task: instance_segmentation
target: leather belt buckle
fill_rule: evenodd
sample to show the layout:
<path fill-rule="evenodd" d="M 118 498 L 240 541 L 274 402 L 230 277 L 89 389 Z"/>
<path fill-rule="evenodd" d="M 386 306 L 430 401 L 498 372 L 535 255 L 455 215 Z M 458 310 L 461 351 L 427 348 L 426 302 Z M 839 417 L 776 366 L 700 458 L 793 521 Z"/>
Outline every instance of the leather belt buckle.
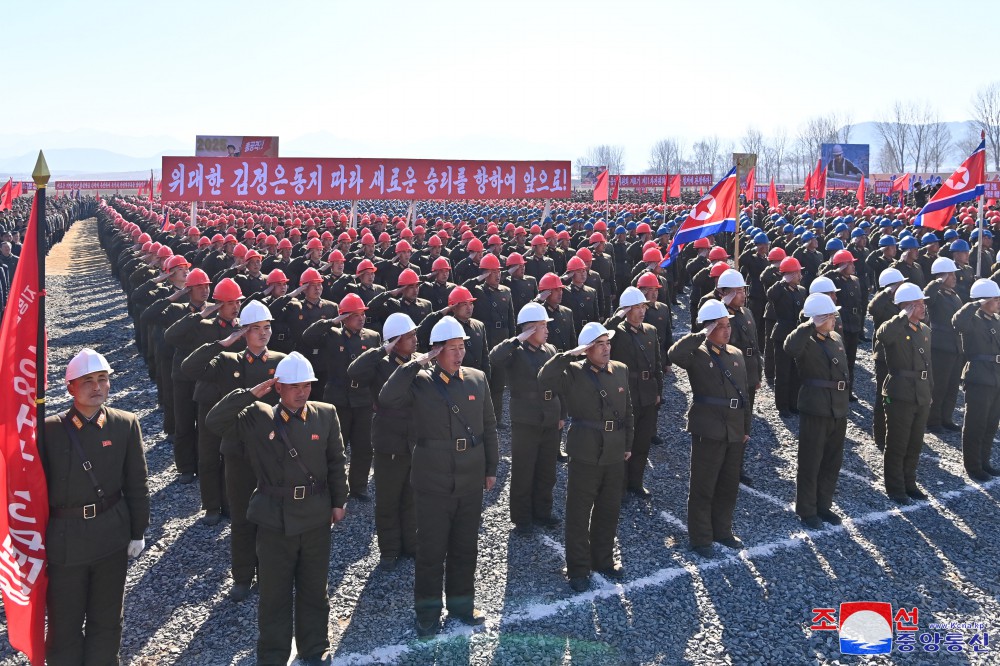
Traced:
<path fill-rule="evenodd" d="M 502 327 L 502 323 L 501 321 L 497 321 L 496 323 L 495 321 L 495 328 L 497 329 L 501 329 Z"/>
<path fill-rule="evenodd" d="M 925 370 L 920 372 L 920 379 L 925 381 L 928 377 L 928 372 Z"/>
<path fill-rule="evenodd" d="M 318 355 L 319 351 L 321 351 L 317 348 L 313 348 L 315 349 L 312 349 L 312 355 L 314 356 Z"/>
<path fill-rule="evenodd" d="M 846 389 L 846 381 L 838 381 L 836 386 L 836 390 L 841 391 L 847 390 Z"/>
<path fill-rule="evenodd" d="M 359 383 L 355 380 L 351 380 L 349 388 L 355 389 L 359 388 Z"/>
<path fill-rule="evenodd" d="M 606 420 L 604 423 L 604 432 L 613 432 L 615 424 L 614 420 Z"/>
<path fill-rule="evenodd" d="M 548 401 L 552 400 L 553 394 L 551 390 L 548 390 L 543 392 L 543 400 Z"/>
<path fill-rule="evenodd" d="M 642 371 L 641 374 L 641 379 L 644 380 L 649 380 L 650 378 L 650 372 L 648 371 Z"/>
<path fill-rule="evenodd" d="M 749 356 L 747 357 L 753 356 L 754 352 L 753 347 L 747 347 L 745 351 L 745 356 Z"/>
<path fill-rule="evenodd" d="M 87 520 L 95 518 L 97 514 L 96 509 L 96 504 L 90 504 L 83 507 L 83 519 Z"/>
<path fill-rule="evenodd" d="M 467 442 L 466 438 L 456 439 L 456 451 L 463 452 L 467 450 Z"/>
<path fill-rule="evenodd" d="M 730 409 L 738 409 L 740 400 L 739 398 L 732 398 L 730 401 Z"/>
<path fill-rule="evenodd" d="M 303 500 L 306 496 L 306 486 L 297 486 L 293 488 L 293 500 Z"/>

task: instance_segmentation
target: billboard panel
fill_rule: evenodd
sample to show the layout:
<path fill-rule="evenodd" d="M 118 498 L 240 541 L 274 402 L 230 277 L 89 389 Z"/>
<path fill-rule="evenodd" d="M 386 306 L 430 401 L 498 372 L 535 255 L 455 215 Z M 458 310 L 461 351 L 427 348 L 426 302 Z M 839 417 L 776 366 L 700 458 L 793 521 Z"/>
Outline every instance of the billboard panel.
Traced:
<path fill-rule="evenodd" d="M 857 189 L 860 183 L 861 178 L 870 176 L 869 164 L 870 160 L 870 144 L 837 144 L 821 144 L 821 160 L 827 172 L 827 188 L 834 189 Z"/>
<path fill-rule="evenodd" d="M 278 137 L 254 136 L 232 136 L 198 135 L 196 139 L 196 147 L 195 156 L 202 157 L 278 157 Z"/>

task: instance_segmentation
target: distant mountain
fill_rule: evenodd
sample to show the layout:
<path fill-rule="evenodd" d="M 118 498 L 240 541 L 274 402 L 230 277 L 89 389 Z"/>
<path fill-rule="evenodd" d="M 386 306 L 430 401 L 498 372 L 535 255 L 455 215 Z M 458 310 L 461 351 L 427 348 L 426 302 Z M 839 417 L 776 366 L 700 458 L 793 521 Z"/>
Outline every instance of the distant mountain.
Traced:
<path fill-rule="evenodd" d="M 160 155 L 148 157 L 134 157 L 102 149 L 88 148 L 58 148 L 44 150 L 46 161 L 54 178 L 82 178 L 93 179 L 94 174 L 115 174 L 114 179 L 123 178 L 117 174 L 124 172 L 142 172 L 148 179 L 149 168 L 159 172 L 161 163 Z M 33 169 L 39 153 L 35 150 L 15 157 L 0 158 L 0 175 L 26 179 Z"/>

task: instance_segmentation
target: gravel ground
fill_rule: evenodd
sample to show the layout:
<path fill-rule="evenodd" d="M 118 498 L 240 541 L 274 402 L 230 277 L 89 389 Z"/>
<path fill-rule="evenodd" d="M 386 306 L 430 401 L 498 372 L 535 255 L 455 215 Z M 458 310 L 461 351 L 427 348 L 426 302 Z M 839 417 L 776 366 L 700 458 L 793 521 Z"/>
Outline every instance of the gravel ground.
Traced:
<path fill-rule="evenodd" d="M 412 627 L 412 562 L 404 560 L 393 574 L 378 571 L 371 504 L 350 504 L 347 518 L 334 529 L 329 588 L 331 602 L 330 635 L 337 663 L 462 664 L 755 664 L 856 663 L 858 658 L 840 655 L 836 632 L 811 631 L 812 609 L 853 601 L 888 601 L 895 607 L 918 607 L 921 633 L 933 622 L 985 622 L 1000 612 L 998 549 L 992 538 L 1000 496 L 1000 480 L 971 486 L 963 475 L 959 434 L 928 435 L 917 478 L 932 500 L 899 510 L 881 491 L 881 459 L 870 437 L 874 386 L 869 345 L 862 345 L 856 393 L 837 500 L 839 511 L 849 518 L 842 527 L 805 533 L 792 509 L 797 438 L 795 422 L 779 419 L 766 384 L 757 395 L 756 417 L 745 466 L 755 488 L 741 488 L 734 526 L 748 548 L 742 553 L 721 548 L 716 560 L 705 562 L 684 550 L 689 439 L 682 429 L 689 387 L 683 372 L 668 381 L 658 430 L 664 442 L 652 450 L 646 485 L 655 493 L 652 501 L 626 501 L 618 537 L 627 579 L 619 585 L 595 576 L 591 591 L 575 595 L 562 578 L 562 535 L 559 530 L 522 537 L 511 535 L 508 515 L 509 433 L 502 432 L 498 489 L 487 495 L 480 545 L 477 604 L 490 616 L 486 627 L 473 631 L 450 620 L 438 640 L 418 642 Z M 198 524 L 198 487 L 176 485 L 170 446 L 164 440 L 153 390 L 135 350 L 123 298 L 102 262 L 93 260 L 96 225 L 79 223 L 70 238 L 79 269 L 49 277 L 50 390 L 47 398 L 51 413 L 67 406 L 61 386 L 66 361 L 84 344 L 105 353 L 115 370 L 111 404 L 138 413 L 145 434 L 153 514 L 145 553 L 129 566 L 122 659 L 125 664 L 252 664 L 256 627 L 255 597 L 240 606 L 228 601 L 228 525 L 211 528 Z M 870 663 L 995 663 L 988 653 L 923 653 L 868 657 Z M 5 624 L 0 629 L 0 664 L 25 664 L 7 646 Z M 565 503 L 565 466 L 560 466 L 556 490 L 557 513 Z M 678 328 L 688 321 L 686 306 L 678 309 Z"/>

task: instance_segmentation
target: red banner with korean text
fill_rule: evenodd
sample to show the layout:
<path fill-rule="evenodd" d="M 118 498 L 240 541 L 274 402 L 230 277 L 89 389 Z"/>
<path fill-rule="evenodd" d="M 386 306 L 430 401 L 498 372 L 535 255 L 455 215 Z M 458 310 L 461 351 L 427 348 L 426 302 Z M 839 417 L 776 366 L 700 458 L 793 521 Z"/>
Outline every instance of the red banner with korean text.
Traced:
<path fill-rule="evenodd" d="M 176 157 L 164 156 L 162 160 L 163 201 L 332 200 L 385 199 L 400 200 L 455 199 L 529 199 L 568 198 L 571 194 L 570 161 L 502 161 L 341 158 L 287 158 L 265 159 Z"/>
<path fill-rule="evenodd" d="M 6 509 L 0 512 L 0 581 L 8 627 L 7 632 L 11 646 L 25 653 L 33 666 L 41 666 L 44 661 L 45 608 L 47 581 L 45 566 L 46 559 L 44 539 L 48 516 L 47 485 L 37 447 L 37 419 L 36 394 L 37 378 L 46 376 L 46 353 L 36 349 L 39 319 L 39 297 L 38 252 L 36 240 L 37 215 L 34 203 L 18 264 L 11 282 L 10 295 L 0 328 L 0 395 L 5 396 L 0 402 L 0 486 L 6 501 Z"/>
<path fill-rule="evenodd" d="M 666 174 L 644 174 L 626 175 L 611 175 L 611 187 L 618 185 L 622 188 L 662 188 L 665 182 Z M 711 174 L 680 174 L 680 187 L 686 187 L 711 186 L 714 182 Z"/>
<path fill-rule="evenodd" d="M 57 181 L 53 183 L 55 191 L 80 190 L 136 190 L 149 184 L 149 180 L 103 180 L 101 181 Z"/>

